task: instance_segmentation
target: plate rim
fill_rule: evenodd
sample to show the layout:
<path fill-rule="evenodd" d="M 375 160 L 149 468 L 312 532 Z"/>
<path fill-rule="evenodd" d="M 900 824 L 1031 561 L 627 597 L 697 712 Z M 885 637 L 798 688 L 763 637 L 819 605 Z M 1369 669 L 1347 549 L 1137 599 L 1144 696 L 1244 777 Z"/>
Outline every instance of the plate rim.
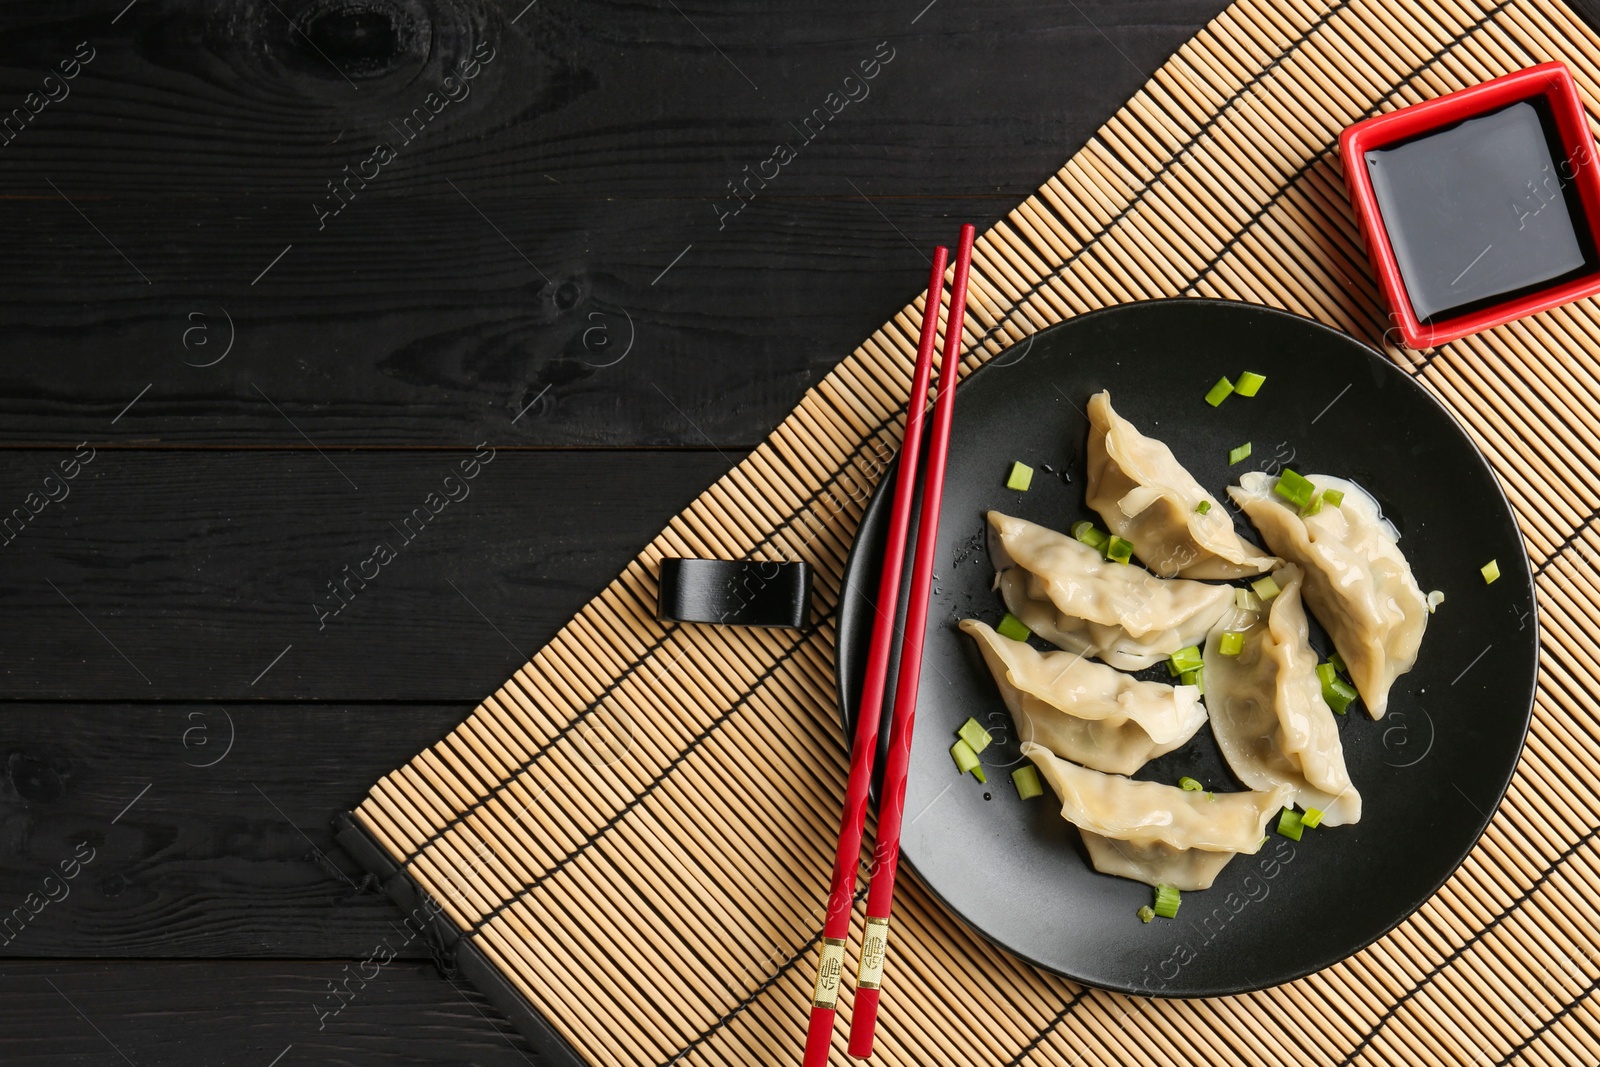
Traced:
<path fill-rule="evenodd" d="M 985 942 L 1032 966 L 1084 986 L 1149 999 L 1184 1000 L 1231 996 L 1274 988 L 1322 971 L 1369 948 L 1414 915 L 1454 876 L 1481 841 L 1500 808 L 1521 763 L 1536 703 L 1542 658 L 1541 613 L 1537 599 L 1536 577 L 1525 536 L 1500 478 L 1458 417 L 1436 396 L 1374 346 L 1338 328 L 1305 315 L 1264 304 L 1204 297 L 1170 297 L 1109 305 L 1052 324 L 993 354 L 959 383 L 963 387 L 1021 344 L 1031 346 L 1040 336 L 1060 332 L 1078 323 L 1157 305 L 1201 306 L 1266 314 L 1292 320 L 1354 345 L 1384 369 L 1398 371 L 1414 390 L 1448 419 L 1470 448 L 1473 457 L 1488 474 L 1502 508 L 1518 531 L 1519 561 L 1527 574 L 1531 605 L 1533 658 L 1526 707 L 1522 712 L 1515 755 L 1497 788 L 1494 801 L 1468 844 L 1436 882 L 1380 930 L 1348 951 L 1264 982 L 1225 985 L 1194 992 L 1144 988 L 1094 981 L 1044 962 L 989 935 L 947 900 L 909 857 L 902 855 L 899 861 L 939 903 L 946 915 L 962 923 Z M 860 534 L 880 509 L 899 473 L 901 452 L 898 448 L 861 514 L 842 573 L 839 599 L 844 602 L 850 586 L 872 566 Z M 847 760 L 853 748 L 854 718 L 849 709 L 859 700 L 846 693 L 842 659 L 858 644 L 859 612 L 840 611 L 835 643 L 835 694 Z M 879 796 L 877 774 L 871 792 L 875 802 Z M 861 589 L 864 595 L 875 600 L 876 589 Z"/>

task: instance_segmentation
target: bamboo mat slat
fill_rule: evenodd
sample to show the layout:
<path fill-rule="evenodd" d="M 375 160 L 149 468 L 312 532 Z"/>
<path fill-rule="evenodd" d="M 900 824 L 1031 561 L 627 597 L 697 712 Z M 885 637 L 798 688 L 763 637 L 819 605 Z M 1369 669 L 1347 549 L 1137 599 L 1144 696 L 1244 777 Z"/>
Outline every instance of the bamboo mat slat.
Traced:
<path fill-rule="evenodd" d="M 1600 41 L 1557 0 L 1240 0 L 1185 46 L 1043 187 L 980 238 L 973 262 L 964 373 L 1047 325 L 1106 305 L 1176 295 L 1268 303 L 1324 321 L 1378 345 L 1453 411 L 1497 469 L 1534 561 L 1545 654 L 1529 743 L 1504 803 L 1468 861 L 1418 913 L 1370 948 L 1311 977 L 1260 993 L 1208 1001 L 1143 1000 L 1079 987 L 1000 953 L 949 916 L 914 878 L 902 879 L 876 1057 L 886 1067 L 986 1064 L 1600 1064 L 1600 700 L 1600 305 L 1587 300 L 1425 353 L 1394 347 L 1343 191 L 1335 139 L 1346 124 L 1551 58 L 1567 61 L 1588 101 L 1600 101 Z M 866 501 L 900 442 L 921 299 L 897 314 L 823 380 L 762 446 L 672 521 L 623 574 L 449 736 L 375 785 L 353 822 L 411 885 L 440 906 L 442 923 L 582 1061 L 596 1065 L 789 1063 L 803 1043 L 811 971 L 847 763 L 835 713 L 833 662 L 842 570 Z M 653 618 L 659 561 L 664 555 L 807 559 L 816 570 L 814 625 L 802 632 L 664 626 Z M 832 1062 L 847 1064 L 840 1025 Z"/>

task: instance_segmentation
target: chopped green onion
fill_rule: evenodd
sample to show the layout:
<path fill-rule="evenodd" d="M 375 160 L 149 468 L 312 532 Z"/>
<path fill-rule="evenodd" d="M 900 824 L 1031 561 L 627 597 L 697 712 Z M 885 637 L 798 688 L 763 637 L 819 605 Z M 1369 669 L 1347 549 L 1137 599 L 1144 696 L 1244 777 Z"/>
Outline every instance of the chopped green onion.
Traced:
<path fill-rule="evenodd" d="M 1164 661 L 1170 677 L 1176 678 L 1180 676 L 1183 672 L 1179 670 L 1169 657 L 1168 659 Z"/>
<path fill-rule="evenodd" d="M 1243 647 L 1245 636 L 1242 632 L 1229 631 L 1223 633 L 1219 639 L 1218 650 L 1221 655 L 1235 656 L 1240 654 Z"/>
<path fill-rule="evenodd" d="M 1445 595 L 1442 591 L 1436 590 L 1431 592 L 1427 595 L 1426 602 L 1427 607 L 1430 614 L 1434 613 L 1437 607 L 1445 601 Z"/>
<path fill-rule="evenodd" d="M 1182 790 L 1200 792 L 1205 791 L 1203 784 L 1191 777 L 1185 776 L 1179 779 L 1178 785 Z"/>
<path fill-rule="evenodd" d="M 1106 559 L 1112 561 L 1124 564 L 1129 563 L 1133 554 L 1134 547 L 1131 542 L 1116 536 L 1111 536 L 1104 550 Z"/>
<path fill-rule="evenodd" d="M 1337 669 L 1332 662 L 1318 663 L 1315 672 L 1324 690 L 1337 680 Z"/>
<path fill-rule="evenodd" d="M 1206 402 L 1214 407 L 1219 406 L 1235 389 L 1233 384 L 1228 378 L 1223 377 L 1211 388 L 1205 396 Z"/>
<path fill-rule="evenodd" d="M 1500 576 L 1500 571 L 1497 560 L 1491 560 L 1480 569 L 1486 584 L 1491 584 L 1497 580 Z"/>
<path fill-rule="evenodd" d="M 1178 650 L 1169 656 L 1169 662 L 1181 673 L 1196 670 L 1203 665 L 1202 654 L 1197 646 L 1191 645 Z"/>
<path fill-rule="evenodd" d="M 1247 371 L 1240 374 L 1234 388 L 1239 395 L 1246 397 L 1254 397 L 1266 379 L 1263 375 Z"/>
<path fill-rule="evenodd" d="M 950 753 L 956 764 L 960 773 L 964 774 L 980 767 L 979 759 L 969 743 L 963 739 L 958 739 L 950 749 Z"/>
<path fill-rule="evenodd" d="M 1026 800 L 1043 795 L 1042 784 L 1036 767 L 1031 764 L 1024 764 L 1011 772 L 1011 777 L 1021 800 Z"/>
<path fill-rule="evenodd" d="M 1320 809 L 1312 808 L 1307 808 L 1301 817 L 1301 822 L 1304 827 L 1315 828 L 1319 826 L 1324 814 Z"/>
<path fill-rule="evenodd" d="M 1027 491 L 1030 487 L 1033 474 L 1033 468 L 1018 461 L 1014 461 L 1010 470 L 1006 483 L 1008 489 L 1023 491 Z"/>
<path fill-rule="evenodd" d="M 1329 656 L 1328 662 L 1332 664 L 1338 673 L 1343 675 L 1348 676 L 1349 672 L 1345 662 L 1337 651 L 1333 651 Z"/>
<path fill-rule="evenodd" d="M 1358 691 L 1344 681 L 1336 679 L 1323 687 L 1323 696 L 1325 701 L 1336 714 L 1345 714 L 1347 709 L 1359 696 Z"/>
<path fill-rule="evenodd" d="M 1181 684 L 1195 686 L 1198 690 L 1198 695 L 1203 696 L 1205 691 L 1203 676 L 1203 669 L 1198 668 L 1194 670 L 1183 672 L 1180 677 Z"/>
<path fill-rule="evenodd" d="M 1264 603 L 1251 590 L 1243 588 L 1236 588 L 1234 596 L 1236 609 L 1247 611 L 1258 611 L 1262 609 Z"/>
<path fill-rule="evenodd" d="M 1301 840 L 1302 835 L 1303 821 L 1300 815 L 1291 808 L 1285 808 L 1280 816 L 1277 828 L 1277 833 L 1296 841 Z"/>
<path fill-rule="evenodd" d="M 1152 907 L 1148 905 L 1144 905 L 1139 908 L 1136 913 L 1142 923 L 1150 923 L 1156 915 Z"/>
<path fill-rule="evenodd" d="M 1324 499 L 1324 494 L 1319 492 L 1311 498 L 1310 502 L 1306 506 L 1301 509 L 1301 517 L 1309 517 L 1318 514 L 1322 510 Z"/>
<path fill-rule="evenodd" d="M 1314 484 L 1291 469 L 1285 467 L 1275 487 L 1275 492 L 1298 508 L 1305 508 L 1310 502 L 1315 489 Z"/>
<path fill-rule="evenodd" d="M 1341 507 L 1344 497 L 1344 493 L 1340 490 L 1330 488 L 1323 491 L 1323 496 L 1325 503 L 1334 507 Z"/>
<path fill-rule="evenodd" d="M 992 735 L 974 718 L 969 717 L 957 731 L 958 736 L 969 745 L 974 753 L 981 753 L 992 742 Z"/>
<path fill-rule="evenodd" d="M 1208 514 L 1211 509 L 1211 501 L 1202 499 L 1195 507 L 1195 512 L 1202 515 Z"/>
<path fill-rule="evenodd" d="M 1029 628 L 1019 619 L 1008 611 L 996 628 L 996 632 L 1009 639 L 1017 641 L 1026 641 L 1031 635 Z"/>
<path fill-rule="evenodd" d="M 1280 593 L 1281 589 L 1271 575 L 1267 575 L 1252 583 L 1251 587 L 1255 594 L 1264 602 L 1269 601 Z"/>
<path fill-rule="evenodd" d="M 981 764 L 980 766 L 974 767 L 971 772 L 980 784 L 986 784 L 986 776 Z"/>
<path fill-rule="evenodd" d="M 1252 445 L 1249 441 L 1243 444 L 1230 450 L 1228 457 L 1229 465 L 1234 465 L 1249 457 L 1252 452 Z"/>
<path fill-rule="evenodd" d="M 1163 883 L 1155 886 L 1154 914 L 1165 918 L 1175 918 L 1181 904 L 1181 895 L 1178 889 L 1171 885 Z"/>
<path fill-rule="evenodd" d="M 1108 534 L 1097 528 L 1090 520 L 1081 520 L 1071 526 L 1070 531 L 1074 538 L 1097 549 L 1101 549 L 1106 545 L 1110 538 Z"/>

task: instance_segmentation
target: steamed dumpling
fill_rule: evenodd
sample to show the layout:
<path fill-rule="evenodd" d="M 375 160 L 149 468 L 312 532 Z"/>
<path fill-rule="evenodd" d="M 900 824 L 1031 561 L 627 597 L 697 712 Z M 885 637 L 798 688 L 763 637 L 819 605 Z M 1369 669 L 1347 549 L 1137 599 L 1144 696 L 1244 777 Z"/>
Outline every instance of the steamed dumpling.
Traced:
<path fill-rule="evenodd" d="M 1043 745 L 1055 754 L 1101 771 L 1130 775 L 1151 759 L 1180 747 L 1194 735 L 1206 718 L 1197 687 L 1142 681 L 1073 652 L 1040 652 L 1027 643 L 1002 636 L 980 621 L 970 619 L 960 622 L 961 630 L 975 638 L 1017 727 L 1019 739 Z"/>
<path fill-rule="evenodd" d="M 1361 816 L 1361 798 L 1349 777 L 1335 716 L 1322 697 L 1321 684 L 1315 673 L 1317 658 L 1308 643 L 1308 624 L 1301 598 L 1302 573 L 1298 566 L 1287 565 L 1274 576 L 1282 591 L 1261 612 L 1242 610 L 1229 613 L 1209 634 L 1204 651 L 1204 677 L 1213 732 L 1229 767 L 1245 785 L 1258 790 L 1287 785 L 1296 804 L 1323 811 L 1322 826 L 1354 824 Z M 1225 656 L 1218 650 L 1222 634 L 1229 631 L 1244 633 L 1242 652 Z"/>
<path fill-rule="evenodd" d="M 1025 742 L 1021 748 L 1062 801 L 1061 816 L 1078 827 L 1097 871 L 1154 885 L 1165 883 L 1181 890 L 1207 889 L 1235 854 L 1254 854 L 1260 848 L 1268 821 L 1289 801 L 1290 791 L 1285 785 L 1270 791 L 1211 794 L 1101 773 L 1058 758 L 1042 745 Z"/>
<path fill-rule="evenodd" d="M 1386 711 L 1389 691 L 1396 679 L 1414 666 L 1428 616 L 1426 600 L 1397 544 L 1398 535 L 1369 494 L 1350 481 L 1323 475 L 1307 476 L 1319 493 L 1330 487 L 1346 494 L 1339 507 L 1324 505 L 1317 514 L 1306 517 L 1274 491 L 1277 479 L 1261 471 L 1243 475 L 1240 486 L 1228 490 L 1277 554 L 1305 569 L 1304 601 L 1330 635 L 1372 719 L 1381 718 Z"/>
<path fill-rule="evenodd" d="M 1135 554 L 1159 575 L 1206 579 L 1231 579 L 1262 574 L 1280 562 L 1237 534 L 1228 512 L 1176 459 L 1165 443 L 1145 436 L 1112 409 L 1107 390 L 1090 398 L 1087 409 L 1089 420 L 1087 504 L 1103 518 L 1112 533 L 1132 543 Z M 1195 509 L 1204 501 L 1210 505 L 1205 515 Z"/>
<path fill-rule="evenodd" d="M 992 510 L 988 514 L 991 556 L 998 573 L 997 582 L 1008 609 L 1041 638 L 1069 651 L 1095 656 L 1124 671 L 1148 668 L 1183 647 L 1197 643 L 1232 603 L 1233 589 L 1194 581 L 1158 579 L 1141 568 L 1105 560 L 1098 551 L 1072 537 Z"/>

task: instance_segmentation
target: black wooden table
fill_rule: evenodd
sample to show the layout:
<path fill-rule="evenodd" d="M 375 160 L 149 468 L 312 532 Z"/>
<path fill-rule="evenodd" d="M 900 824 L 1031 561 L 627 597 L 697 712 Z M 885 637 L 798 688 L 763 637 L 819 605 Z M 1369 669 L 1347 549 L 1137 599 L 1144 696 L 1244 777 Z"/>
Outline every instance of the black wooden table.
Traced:
<path fill-rule="evenodd" d="M 0 758 L 0 1064 L 520 1064 L 535 1057 L 482 997 L 444 978 L 332 838 L 329 822 L 385 774 L 443 735 L 596 592 L 678 510 L 758 443 L 815 381 L 918 290 L 926 250 L 968 220 L 985 227 L 1036 188 L 1183 42 L 1224 6 L 1221 0 L 915 0 L 902 4 L 586 4 L 490 0 L 97 0 L 0 8 L 0 199 L 5 357 L 0 395 Z"/>

